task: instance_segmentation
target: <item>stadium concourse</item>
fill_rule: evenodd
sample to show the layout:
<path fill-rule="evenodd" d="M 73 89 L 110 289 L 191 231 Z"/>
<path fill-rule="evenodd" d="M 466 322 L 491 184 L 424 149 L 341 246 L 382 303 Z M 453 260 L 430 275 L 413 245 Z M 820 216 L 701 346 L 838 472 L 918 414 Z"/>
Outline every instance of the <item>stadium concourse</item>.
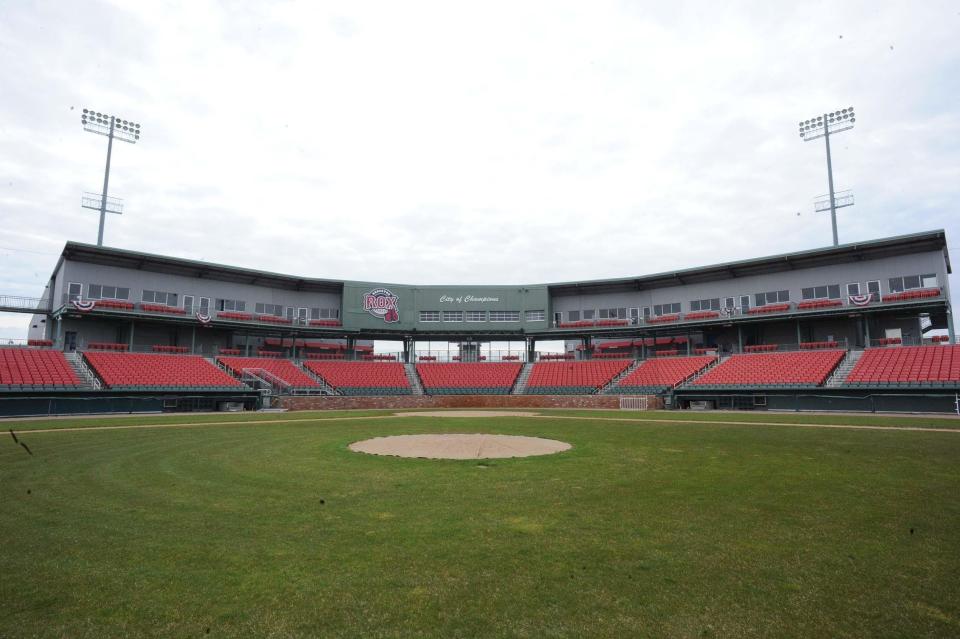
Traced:
<path fill-rule="evenodd" d="M 943 230 L 624 279 L 507 286 L 418 286 L 306 278 L 68 242 L 40 298 L 0 297 L 0 310 L 32 314 L 29 339 L 0 348 L 0 415 L 229 409 L 459 405 L 510 406 L 530 405 L 617 407 L 621 396 L 644 397 L 647 406 L 767 409 L 955 412 L 960 391 L 960 347 L 956 346 L 948 283 L 951 267 Z M 522 343 L 518 349 L 494 350 L 494 342 Z M 542 342 L 563 343 L 563 350 L 539 351 Z M 437 342 L 453 345 L 437 351 L 428 345 Z"/>

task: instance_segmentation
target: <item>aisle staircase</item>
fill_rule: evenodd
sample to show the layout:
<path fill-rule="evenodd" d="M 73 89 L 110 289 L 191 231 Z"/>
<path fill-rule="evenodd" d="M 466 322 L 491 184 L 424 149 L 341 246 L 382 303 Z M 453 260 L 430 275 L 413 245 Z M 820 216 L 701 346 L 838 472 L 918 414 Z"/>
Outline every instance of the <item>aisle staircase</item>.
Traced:
<path fill-rule="evenodd" d="M 404 367 L 407 379 L 410 383 L 413 395 L 425 395 L 423 387 L 418 374 L 417 375 L 415 364 L 411 363 L 405 363 Z"/>
<path fill-rule="evenodd" d="M 824 385 L 825 387 L 832 388 L 840 387 L 844 385 L 851 371 L 864 352 L 863 350 L 852 350 L 847 352 L 844 358 L 835 369 Z"/>
<path fill-rule="evenodd" d="M 527 384 L 533 365 L 532 363 L 525 363 L 513 385 L 510 394 L 515 395 L 524 395 Z"/>
<path fill-rule="evenodd" d="M 607 394 L 618 385 L 620 381 L 639 367 L 645 360 L 634 360 L 623 372 L 617 375 L 601 388 L 597 392 L 596 394 Z"/>
<path fill-rule="evenodd" d="M 68 363 L 77 375 L 81 382 L 80 388 L 85 389 L 102 390 L 102 384 L 100 380 L 90 369 L 86 364 L 80 352 L 75 351 L 64 353 L 66 359 Z"/>

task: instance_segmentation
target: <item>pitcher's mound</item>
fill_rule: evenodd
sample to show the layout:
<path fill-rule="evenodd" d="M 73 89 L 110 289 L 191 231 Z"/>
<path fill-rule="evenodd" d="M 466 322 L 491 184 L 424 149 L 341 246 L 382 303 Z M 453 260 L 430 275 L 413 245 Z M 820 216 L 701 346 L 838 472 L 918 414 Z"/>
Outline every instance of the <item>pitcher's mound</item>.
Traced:
<path fill-rule="evenodd" d="M 551 454 L 571 449 L 571 444 L 555 440 L 534 437 L 484 434 L 430 434 L 428 435 L 405 435 L 380 437 L 352 443 L 349 447 L 352 451 L 377 455 L 437 459 L 478 459 L 522 457 Z"/>

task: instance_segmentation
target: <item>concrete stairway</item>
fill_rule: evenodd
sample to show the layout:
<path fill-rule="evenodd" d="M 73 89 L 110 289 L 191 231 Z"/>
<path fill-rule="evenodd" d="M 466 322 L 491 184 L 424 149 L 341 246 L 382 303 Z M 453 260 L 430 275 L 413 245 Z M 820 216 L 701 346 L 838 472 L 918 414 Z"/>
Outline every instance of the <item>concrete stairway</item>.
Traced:
<path fill-rule="evenodd" d="M 73 369 L 81 381 L 81 388 L 86 389 L 94 389 L 98 390 L 102 389 L 102 383 L 85 363 L 80 352 L 69 352 L 64 354 L 67 361 Z"/>
<path fill-rule="evenodd" d="M 850 350 L 827 380 L 824 386 L 830 388 L 834 388 L 842 386 L 857 362 L 863 354 L 864 350 Z"/>
<path fill-rule="evenodd" d="M 532 368 L 533 364 L 531 363 L 525 363 L 513 385 L 510 394 L 515 395 L 523 395 L 525 391 Z"/>
<path fill-rule="evenodd" d="M 405 363 L 404 367 L 407 379 L 410 383 L 413 395 L 424 395 L 425 393 L 420 379 L 416 371 L 415 364 L 411 363 Z"/>
<path fill-rule="evenodd" d="M 597 391 L 597 394 L 609 394 L 611 390 L 615 388 L 620 381 L 639 367 L 645 360 L 634 360 L 630 366 Z"/>

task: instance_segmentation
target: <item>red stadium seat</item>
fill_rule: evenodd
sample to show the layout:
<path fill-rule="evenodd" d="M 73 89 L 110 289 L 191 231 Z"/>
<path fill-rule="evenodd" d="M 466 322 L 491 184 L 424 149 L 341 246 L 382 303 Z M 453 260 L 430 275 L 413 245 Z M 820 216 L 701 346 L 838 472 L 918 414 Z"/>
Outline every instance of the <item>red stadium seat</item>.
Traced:
<path fill-rule="evenodd" d="M 218 361 L 225 365 L 237 375 L 241 375 L 245 369 L 262 369 L 281 380 L 291 387 L 296 388 L 313 388 L 321 386 L 316 380 L 305 373 L 289 360 L 285 359 L 230 357 L 219 357 Z"/>
<path fill-rule="evenodd" d="M 911 385 L 960 387 L 960 345 L 937 346 L 912 346 L 893 348 L 874 348 L 865 350 L 848 376 L 845 383 L 854 386 L 898 386 Z"/>
<path fill-rule="evenodd" d="M 508 394 L 522 368 L 522 363 L 422 363 L 417 365 L 416 369 L 423 384 L 424 390 L 430 394 Z"/>
<path fill-rule="evenodd" d="M 716 356 L 694 356 L 649 360 L 645 361 L 616 385 L 610 392 L 620 394 L 640 394 L 661 392 L 674 387 L 716 361 Z"/>
<path fill-rule="evenodd" d="M 108 388 L 139 389 L 165 388 L 170 389 L 234 389 L 243 388 L 241 383 L 200 356 L 182 355 L 95 352 L 87 351 L 83 356 Z"/>
<path fill-rule="evenodd" d="M 742 354 L 732 356 L 693 382 L 695 387 L 805 387 L 822 385 L 844 357 L 845 350 L 822 350 L 775 353 Z"/>
<path fill-rule="evenodd" d="M 404 395 L 413 393 L 406 375 L 404 365 L 400 363 L 384 362 L 354 362 L 309 360 L 303 365 L 345 395 Z"/>
<path fill-rule="evenodd" d="M 632 361 L 628 359 L 596 361 L 598 360 L 567 362 L 537 362 L 532 368 L 525 392 L 531 394 L 567 395 L 572 394 L 593 394 L 630 366 Z"/>
<path fill-rule="evenodd" d="M 0 351 L 0 391 L 20 390 L 24 387 L 73 387 L 81 384 L 79 379 L 61 351 L 42 350 L 18 347 L 11 348 L 3 347 Z"/>

